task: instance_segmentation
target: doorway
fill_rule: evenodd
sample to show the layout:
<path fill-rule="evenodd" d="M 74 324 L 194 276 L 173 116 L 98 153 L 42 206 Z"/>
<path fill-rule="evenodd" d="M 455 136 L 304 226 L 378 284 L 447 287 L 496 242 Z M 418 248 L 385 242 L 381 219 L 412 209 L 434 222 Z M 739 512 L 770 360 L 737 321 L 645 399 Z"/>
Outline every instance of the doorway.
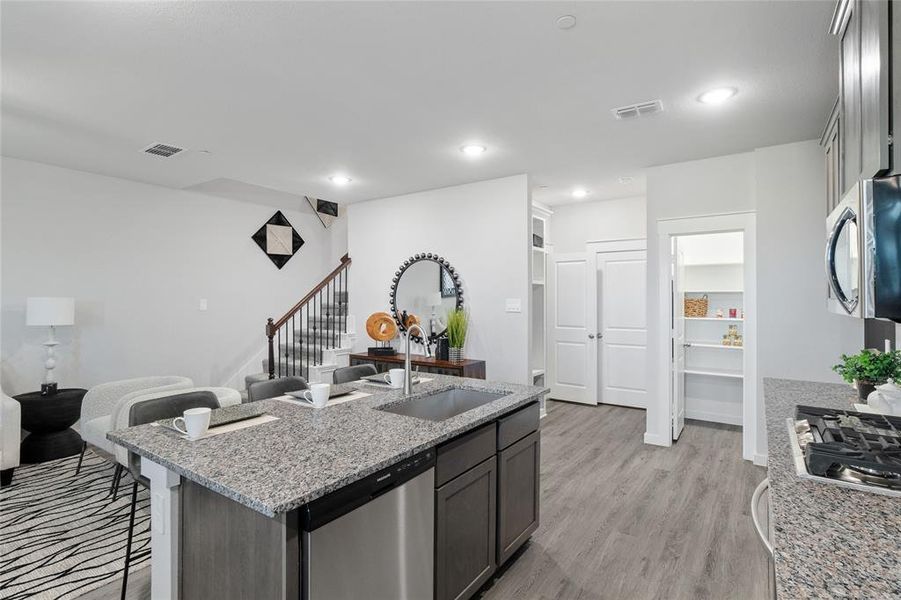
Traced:
<path fill-rule="evenodd" d="M 658 310 L 659 320 L 656 367 L 659 390 L 666 392 L 672 439 L 678 441 L 686 418 L 742 426 L 742 456 L 751 461 L 757 455 L 756 434 L 761 411 L 757 396 L 756 373 L 756 247 L 755 216 L 751 213 L 658 221 Z"/>
<path fill-rule="evenodd" d="M 744 282 L 743 231 L 672 236 L 673 276 L 673 333 L 671 337 L 673 348 L 673 389 L 674 415 L 673 439 L 678 440 L 685 418 L 741 426 L 742 416 L 744 365 Z"/>

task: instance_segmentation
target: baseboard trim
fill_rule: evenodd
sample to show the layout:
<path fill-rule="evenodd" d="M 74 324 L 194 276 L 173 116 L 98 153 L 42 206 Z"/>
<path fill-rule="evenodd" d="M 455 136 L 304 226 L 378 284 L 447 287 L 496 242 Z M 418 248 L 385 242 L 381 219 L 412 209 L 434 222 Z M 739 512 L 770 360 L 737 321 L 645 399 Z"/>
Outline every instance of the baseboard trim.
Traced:
<path fill-rule="evenodd" d="M 669 447 L 672 445 L 672 441 L 671 436 L 661 435 L 645 432 L 644 437 L 644 443 L 646 444 L 660 446 L 665 447 Z"/>
<path fill-rule="evenodd" d="M 742 420 L 741 416 L 735 416 L 707 411 L 697 411 L 686 408 L 685 413 L 685 418 L 689 419 L 705 421 L 731 425 L 742 426 Z"/>

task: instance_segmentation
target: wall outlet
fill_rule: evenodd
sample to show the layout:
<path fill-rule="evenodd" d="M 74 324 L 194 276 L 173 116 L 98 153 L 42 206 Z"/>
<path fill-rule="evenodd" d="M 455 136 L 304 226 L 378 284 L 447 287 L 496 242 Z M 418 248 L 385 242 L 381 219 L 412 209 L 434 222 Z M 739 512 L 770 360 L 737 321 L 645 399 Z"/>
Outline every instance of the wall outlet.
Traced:
<path fill-rule="evenodd" d="M 200 311 L 206 311 L 208 307 L 208 304 L 207 299 L 200 299 L 199 301 L 199 305 L 198 307 Z"/>
<path fill-rule="evenodd" d="M 517 298 L 507 298 L 506 301 L 506 305 L 505 309 L 507 313 L 521 313 L 522 311 L 521 299 Z"/>

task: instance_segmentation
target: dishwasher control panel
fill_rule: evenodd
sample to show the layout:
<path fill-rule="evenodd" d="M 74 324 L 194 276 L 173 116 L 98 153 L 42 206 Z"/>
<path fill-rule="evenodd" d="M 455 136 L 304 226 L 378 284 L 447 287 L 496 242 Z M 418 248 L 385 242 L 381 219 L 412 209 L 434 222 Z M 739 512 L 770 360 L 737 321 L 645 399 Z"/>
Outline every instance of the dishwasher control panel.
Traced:
<path fill-rule="evenodd" d="M 311 531 L 332 521 L 403 484 L 435 466 L 436 454 L 435 448 L 431 448 L 351 483 L 321 498 L 312 501 L 300 509 L 302 528 L 306 531 Z"/>

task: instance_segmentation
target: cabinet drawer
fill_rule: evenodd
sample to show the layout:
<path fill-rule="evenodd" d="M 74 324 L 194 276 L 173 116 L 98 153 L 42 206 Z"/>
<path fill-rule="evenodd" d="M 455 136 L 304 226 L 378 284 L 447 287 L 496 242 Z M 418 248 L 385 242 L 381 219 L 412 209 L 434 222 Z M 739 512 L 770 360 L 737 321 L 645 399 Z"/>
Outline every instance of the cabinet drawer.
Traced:
<path fill-rule="evenodd" d="M 540 412 L 539 403 L 535 402 L 513 413 L 498 420 L 497 425 L 497 449 L 501 450 L 507 447 L 531 433 L 539 428 L 539 424 Z"/>
<path fill-rule="evenodd" d="M 496 432 L 494 422 L 437 447 L 437 458 L 435 474 L 435 486 L 439 487 L 494 455 L 496 451 Z"/>

